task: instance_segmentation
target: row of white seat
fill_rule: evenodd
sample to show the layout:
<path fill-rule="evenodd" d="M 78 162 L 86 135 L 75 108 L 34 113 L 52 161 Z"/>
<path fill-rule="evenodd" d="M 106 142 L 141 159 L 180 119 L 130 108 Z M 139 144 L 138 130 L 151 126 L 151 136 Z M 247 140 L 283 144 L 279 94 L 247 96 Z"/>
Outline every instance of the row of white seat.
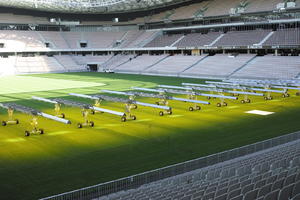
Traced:
<path fill-rule="evenodd" d="M 256 199 L 275 200 L 282 200 L 294 198 L 300 193 L 300 140 L 284 145 L 243 157 L 221 163 L 202 169 L 195 170 L 187 173 L 148 184 L 142 186 L 138 188 L 120 192 L 99 198 L 99 200 L 144 199 L 181 199 L 188 200 L 192 199 L 199 200 L 206 200 L 210 199 L 223 200 L 231 199 L 240 200 L 252 200 Z M 251 170 L 238 175 L 238 170 L 247 167 Z M 223 178 L 222 173 L 227 170 L 234 172 Z M 209 178 L 209 174 L 214 174 L 215 176 Z M 265 164 L 265 168 L 260 167 Z"/>

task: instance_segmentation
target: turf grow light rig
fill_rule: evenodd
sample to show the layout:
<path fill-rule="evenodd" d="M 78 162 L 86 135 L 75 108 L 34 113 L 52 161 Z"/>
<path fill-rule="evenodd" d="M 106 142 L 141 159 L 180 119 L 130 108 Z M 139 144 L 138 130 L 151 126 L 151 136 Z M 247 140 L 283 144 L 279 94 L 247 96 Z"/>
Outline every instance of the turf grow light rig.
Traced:
<path fill-rule="evenodd" d="M 91 110 L 90 105 L 85 104 L 71 101 L 63 99 L 53 99 L 51 100 L 39 97 L 32 97 L 33 99 L 44 102 L 51 103 L 56 104 L 54 105 L 59 105 L 59 111 L 60 109 L 60 105 L 65 105 L 74 107 L 78 107 L 82 109 L 82 115 L 84 119 L 84 122 L 82 123 L 78 123 L 77 126 L 78 128 L 82 128 L 84 126 L 88 126 L 92 127 L 94 126 L 94 122 L 88 120 L 88 111 L 90 108 Z M 55 108 L 57 108 L 56 106 Z"/>
<path fill-rule="evenodd" d="M 141 92 L 133 91 L 129 93 L 133 94 L 135 96 L 151 98 L 159 99 L 158 103 L 157 101 L 156 104 L 158 106 L 167 106 L 171 109 L 169 109 L 164 112 L 159 112 L 160 116 L 164 115 L 162 114 L 167 114 L 171 115 L 173 111 L 172 112 L 172 108 L 168 106 L 168 100 L 172 99 L 171 97 L 164 94 L 156 94 L 145 92 Z"/>
<path fill-rule="evenodd" d="M 160 109 L 163 109 L 159 111 L 159 115 L 162 116 L 165 114 L 172 114 L 172 108 L 168 106 L 159 105 L 147 103 L 141 102 L 135 100 L 136 96 L 141 96 L 142 94 L 131 92 L 124 92 L 108 90 L 101 90 L 101 92 L 103 92 L 111 94 L 115 94 L 120 95 L 129 96 L 129 100 L 131 100 L 136 106 L 137 109 L 137 105 L 148 107 Z"/>
<path fill-rule="evenodd" d="M 55 101 L 59 103 L 64 105 L 73 107 L 77 107 L 81 108 L 81 112 L 84 119 L 84 122 L 82 123 L 78 123 L 77 126 L 79 128 L 90 126 L 90 127 L 94 127 L 94 122 L 89 120 L 88 118 L 89 112 L 90 109 L 92 113 L 95 113 L 95 111 L 102 112 L 107 112 L 112 113 L 108 110 L 102 109 L 100 109 L 89 104 L 79 102 L 71 101 L 69 100 L 56 98 L 52 100 Z M 122 116 L 125 114 L 123 113 L 114 113 L 120 116 Z"/>
<path fill-rule="evenodd" d="M 209 105 L 210 103 L 211 102 L 197 100 L 193 98 L 179 98 L 171 96 L 166 95 L 166 93 L 175 93 L 174 91 L 170 92 L 169 90 L 169 92 L 165 89 L 159 89 L 141 88 L 134 87 L 131 89 L 137 90 L 150 92 L 154 92 L 159 93 L 160 96 L 163 97 L 162 101 L 158 102 L 156 102 L 159 106 L 162 102 L 163 104 L 167 103 L 166 99 L 170 100 L 181 101 L 181 102 L 194 103 L 194 106 L 190 106 L 188 111 L 199 110 L 202 108 L 196 104 L 200 104 Z M 179 92 L 175 94 L 183 94 L 180 90 Z M 184 94 L 186 94 L 185 92 Z"/>
<path fill-rule="evenodd" d="M 241 79 L 225 79 L 224 82 L 237 83 L 249 83 L 253 84 L 253 83 L 259 86 L 263 87 L 267 86 L 269 88 L 282 89 L 286 91 L 286 93 L 287 95 L 288 90 L 296 90 L 296 96 L 299 96 L 300 94 L 300 80 L 298 79 L 290 79 L 272 80 L 259 80 L 247 79 L 249 80 Z M 287 97 L 289 96 L 284 94 L 283 93 L 283 97 Z"/>
<path fill-rule="evenodd" d="M 237 97 L 228 96 L 224 96 L 226 95 L 220 93 L 219 95 L 213 94 L 209 94 L 197 92 L 192 89 L 193 88 L 187 87 L 178 86 L 162 85 L 158 85 L 158 87 L 159 87 L 168 93 L 181 94 L 186 94 L 189 99 L 193 99 L 197 100 L 197 96 L 207 97 L 208 99 L 213 98 L 218 98 L 222 101 L 219 103 L 217 103 L 217 107 L 226 106 L 228 105 L 226 101 L 225 103 L 225 99 L 237 100 Z M 191 111 L 193 111 L 192 107 L 188 109 Z M 186 91 L 183 91 L 184 90 Z"/>
<path fill-rule="evenodd" d="M 270 89 L 270 87 L 265 85 L 264 88 L 257 88 L 259 87 L 263 87 L 262 85 L 259 85 L 255 83 L 231 83 L 222 82 L 206 81 L 206 83 L 217 86 L 217 87 L 228 88 L 238 87 L 242 87 L 248 91 L 263 92 L 265 93 L 264 98 L 266 100 L 272 100 L 273 98 L 271 95 L 271 93 L 281 93 L 283 97 L 289 97 L 289 95 L 286 90 L 278 90 Z"/>
<path fill-rule="evenodd" d="M 0 107 L 7 109 L 8 113 L 8 120 L 6 121 L 2 121 L 2 125 L 4 126 L 8 125 L 19 124 L 19 120 L 13 118 L 14 111 L 16 111 L 33 116 L 30 122 L 32 129 L 31 131 L 27 130 L 25 130 L 25 136 L 29 136 L 32 134 L 44 134 L 44 130 L 40 128 L 38 128 L 38 116 L 40 116 L 49 119 L 66 124 L 71 124 L 71 122 L 69 120 L 63 119 L 60 118 L 52 115 L 47 114 L 37 110 L 33 109 L 29 107 L 19 105 L 12 103 L 0 103 Z"/>
<path fill-rule="evenodd" d="M 129 119 L 136 120 L 136 116 L 131 113 L 131 109 L 136 109 L 137 107 L 135 103 L 131 100 L 114 97 L 107 96 L 103 95 L 88 95 L 82 94 L 70 93 L 69 95 L 78 97 L 83 98 L 95 100 L 95 104 L 94 104 L 93 108 L 95 108 L 101 112 L 105 112 L 101 110 L 106 110 L 104 111 L 112 114 L 121 116 L 121 121 L 124 122 Z M 107 101 L 124 103 L 125 105 L 125 113 L 121 112 L 113 111 L 101 108 L 99 108 L 101 104 L 102 101 Z"/>
<path fill-rule="evenodd" d="M 77 127 L 80 128 L 89 126 L 90 127 L 94 127 L 94 122 L 89 120 L 88 116 L 89 114 L 89 110 L 93 110 L 92 106 L 91 105 L 78 102 L 71 101 L 69 100 L 56 98 L 52 100 L 60 104 L 62 104 L 68 106 L 81 108 L 81 113 L 84 119 L 85 120 L 81 123 L 77 123 Z"/>
<path fill-rule="evenodd" d="M 264 96 L 264 94 L 263 93 L 249 92 L 248 93 L 247 88 L 236 86 L 225 86 L 226 89 L 227 88 L 234 89 L 232 90 L 223 89 L 225 88 L 222 86 L 214 85 L 199 84 L 189 83 L 182 83 L 183 86 L 190 88 L 194 91 L 204 91 L 211 92 L 211 93 L 215 92 L 221 95 L 224 95 L 225 93 L 234 95 L 235 96 L 243 95 L 244 97 L 241 101 L 241 103 L 250 103 L 251 101 L 249 97 L 250 96 Z M 221 103 L 217 103 L 218 108 L 219 107 L 222 105 L 222 101 Z M 240 90 L 242 91 L 237 91 Z"/>
<path fill-rule="evenodd" d="M 61 118 L 65 118 L 65 114 L 60 112 L 61 110 L 61 104 L 55 101 L 48 99 L 40 97 L 32 96 L 32 99 L 40 101 L 47 103 L 54 104 L 54 108 L 55 114 L 56 116 Z"/>

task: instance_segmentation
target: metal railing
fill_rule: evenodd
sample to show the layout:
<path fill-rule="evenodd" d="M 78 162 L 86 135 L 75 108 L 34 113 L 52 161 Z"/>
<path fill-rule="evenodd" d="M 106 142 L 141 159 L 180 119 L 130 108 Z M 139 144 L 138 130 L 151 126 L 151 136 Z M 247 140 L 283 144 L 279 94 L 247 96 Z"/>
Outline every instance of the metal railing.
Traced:
<path fill-rule="evenodd" d="M 131 176 L 124 178 L 103 183 L 56 195 L 40 199 L 43 200 L 86 200 L 96 198 L 113 193 L 120 191 L 125 190 L 136 188 L 142 185 L 177 175 L 194 170 L 202 168 L 219 163 L 239 157 L 243 156 L 263 150 L 283 144 L 299 139 L 300 139 L 300 131 L 290 134 L 281 136 L 263 141 L 237 148 L 218 153 L 177 164 L 149 171 Z"/>

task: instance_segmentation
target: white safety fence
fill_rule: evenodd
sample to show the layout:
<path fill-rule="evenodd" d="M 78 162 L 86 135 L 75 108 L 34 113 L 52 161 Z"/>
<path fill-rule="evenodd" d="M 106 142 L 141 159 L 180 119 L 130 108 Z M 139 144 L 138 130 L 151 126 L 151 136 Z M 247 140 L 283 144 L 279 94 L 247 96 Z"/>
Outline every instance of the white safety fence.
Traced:
<path fill-rule="evenodd" d="M 263 141 L 241 147 L 218 153 L 177 164 L 149 171 L 131 176 L 92 186 L 83 188 L 76 190 L 52 196 L 40 199 L 43 200 L 87 200 L 97 198 L 101 196 L 106 195 L 120 191 L 125 190 L 136 188 L 142 185 L 159 180 L 177 175 L 197 169 L 205 167 L 243 156 L 263 150 L 299 139 L 300 139 L 300 131 L 290 134 L 281 136 Z"/>

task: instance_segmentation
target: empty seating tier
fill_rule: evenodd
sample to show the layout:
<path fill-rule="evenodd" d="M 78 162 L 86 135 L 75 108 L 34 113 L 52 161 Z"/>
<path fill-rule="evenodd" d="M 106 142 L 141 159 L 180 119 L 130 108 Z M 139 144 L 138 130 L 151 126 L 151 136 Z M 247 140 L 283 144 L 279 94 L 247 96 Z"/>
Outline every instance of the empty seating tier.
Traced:
<path fill-rule="evenodd" d="M 86 69 L 82 66 L 77 64 L 72 58 L 72 56 L 67 55 L 63 55 L 61 56 L 54 56 L 54 57 L 60 65 L 62 65 L 65 69 L 65 71 L 82 71 Z"/>
<path fill-rule="evenodd" d="M 0 41 L 3 45 L 2 50 L 17 51 L 33 51 L 55 49 L 61 49 L 65 50 L 70 49 L 107 49 L 116 48 L 120 49 L 125 48 L 138 48 L 161 47 L 179 47 L 177 48 L 210 46 L 213 47 L 234 47 L 232 46 L 240 47 L 257 45 L 262 46 L 300 46 L 300 28 L 294 28 L 292 29 L 280 29 L 276 31 L 260 29 L 256 30 L 238 31 L 230 31 L 225 33 L 221 32 L 195 33 L 185 34 L 167 34 L 161 35 L 160 31 L 142 31 L 138 30 L 122 31 L 118 32 L 114 31 L 84 32 L 66 32 L 44 31 L 10 31 L 4 30 L 0 31 Z"/>
<path fill-rule="evenodd" d="M 284 1 L 280 0 L 267 0 L 269 1 L 261 0 L 251 0 L 245 10 L 246 13 L 256 12 L 269 11 L 275 10 L 278 3 L 282 3 Z"/>
<path fill-rule="evenodd" d="M 170 56 L 153 66 L 144 71 L 144 73 L 161 74 L 166 74 L 164 75 L 173 74 L 177 74 L 183 71 L 189 67 L 193 65 L 203 58 L 200 56 L 187 56 L 177 55 L 175 56 Z"/>
<path fill-rule="evenodd" d="M 204 59 L 200 62 L 184 72 L 182 75 L 191 76 L 227 76 L 234 72 L 237 69 L 242 66 L 254 57 L 254 55 L 240 55 L 236 56 L 220 55 L 217 55 L 213 56 L 209 56 Z"/>
<path fill-rule="evenodd" d="M 292 142 L 259 152 L 200 169 L 144 185 L 138 188 L 120 192 L 98 198 L 99 200 L 148 199 L 208 199 L 225 200 L 229 199 L 242 200 L 258 199 L 271 200 L 278 200 L 291 199 L 300 193 L 300 140 Z"/>
<path fill-rule="evenodd" d="M 272 31 L 268 30 L 255 30 L 251 31 L 235 31 L 229 32 L 226 34 L 218 41 L 216 43 L 214 46 L 248 46 L 256 44 L 258 44 Z"/>
<path fill-rule="evenodd" d="M 265 56 L 261 57 L 256 58 L 246 66 L 234 74 L 233 73 L 233 77 L 252 78 L 276 78 L 285 79 L 296 78 L 300 71 L 300 57 L 298 56 Z"/>
<path fill-rule="evenodd" d="M 300 45 L 300 29 L 298 28 L 296 29 L 282 29 L 275 31 L 273 35 L 269 38 L 266 41 L 263 45 L 268 46 L 291 46 Z"/>
<path fill-rule="evenodd" d="M 87 55 L 88 56 L 83 56 L 77 55 L 79 56 L 72 56 L 73 60 L 74 59 L 77 64 L 81 65 L 85 65 L 90 63 L 95 64 L 102 64 L 109 60 L 110 58 L 111 60 L 112 55 L 95 56 Z"/>
<path fill-rule="evenodd" d="M 221 33 L 216 32 L 212 32 L 207 34 L 195 33 L 189 34 L 187 35 L 174 46 L 181 47 L 199 47 L 209 45 L 217 39 L 221 34 Z"/>
<path fill-rule="evenodd" d="M 144 46 L 147 47 L 163 47 L 170 46 L 175 42 L 182 37 L 182 34 L 177 34 L 173 35 L 161 35 L 157 37 L 153 40 Z"/>
<path fill-rule="evenodd" d="M 136 73 L 144 71 L 144 70 L 158 62 L 166 57 L 166 55 L 161 55 L 157 56 L 153 55 L 141 55 L 143 56 L 139 56 L 121 65 L 117 68 L 114 70 L 117 72 L 131 72 Z"/>

